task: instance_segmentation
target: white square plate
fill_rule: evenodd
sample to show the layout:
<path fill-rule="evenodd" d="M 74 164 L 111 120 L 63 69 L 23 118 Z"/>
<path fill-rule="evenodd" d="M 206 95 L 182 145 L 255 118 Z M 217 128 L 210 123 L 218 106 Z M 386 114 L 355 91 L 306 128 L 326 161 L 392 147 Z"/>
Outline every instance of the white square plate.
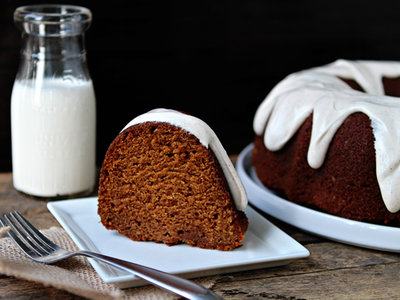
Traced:
<path fill-rule="evenodd" d="M 309 251 L 250 207 L 245 210 L 249 220 L 249 228 L 245 235 L 245 241 L 242 246 L 231 251 L 206 250 L 182 244 L 171 246 L 149 242 L 136 242 L 131 240 L 115 231 L 111 231 L 104 228 L 97 213 L 97 197 L 48 202 L 48 209 L 63 227 L 80 249 L 93 251 L 151 267 L 184 277 L 189 278 L 276 266 L 287 264 L 292 260 L 309 256 Z M 90 259 L 92 265 L 105 282 L 115 284 L 122 288 L 144 285 L 144 281 L 124 271 L 119 270 Z"/>

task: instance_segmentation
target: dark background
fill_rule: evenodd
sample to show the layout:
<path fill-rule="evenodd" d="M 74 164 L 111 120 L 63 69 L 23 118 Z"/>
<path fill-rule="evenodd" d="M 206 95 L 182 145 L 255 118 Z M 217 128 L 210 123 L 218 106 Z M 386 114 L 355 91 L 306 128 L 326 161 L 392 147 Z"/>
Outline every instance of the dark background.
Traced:
<path fill-rule="evenodd" d="M 237 153 L 253 140 L 252 121 L 255 110 L 273 86 L 288 74 L 305 68 L 326 64 L 340 58 L 353 59 L 400 60 L 400 1 L 311 1 L 262 0 L 222 1 L 140 1 L 47 1 L 53 3 L 77 4 L 90 8 L 94 17 L 92 25 L 86 35 L 86 44 L 89 68 L 95 87 L 97 102 L 97 161 L 100 165 L 108 146 L 122 128 L 134 117 L 156 107 L 172 108 L 186 111 L 204 120 L 213 128 L 229 153 Z M 43 3 L 43 1 L 18 1 L 0 0 L 0 171 L 11 171 L 10 114 L 10 95 L 19 60 L 20 34 L 13 24 L 12 15 L 15 8 L 22 5 Z"/>

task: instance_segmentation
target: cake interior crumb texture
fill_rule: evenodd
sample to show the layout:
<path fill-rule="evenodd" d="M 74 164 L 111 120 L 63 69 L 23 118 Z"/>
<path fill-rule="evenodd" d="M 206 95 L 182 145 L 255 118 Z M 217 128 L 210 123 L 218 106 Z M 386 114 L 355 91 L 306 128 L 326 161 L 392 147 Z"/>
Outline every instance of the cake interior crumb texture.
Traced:
<path fill-rule="evenodd" d="M 132 126 L 119 134 L 108 149 L 101 171 L 99 189 L 99 202 L 98 211 L 103 225 L 108 229 L 116 230 L 135 241 L 153 241 L 171 245 L 183 243 L 202 248 L 225 250 L 231 250 L 239 246 L 243 240 L 248 224 L 245 214 L 235 208 L 223 173 L 213 153 L 199 142 L 195 136 L 178 127 L 162 122 L 147 122 Z"/>

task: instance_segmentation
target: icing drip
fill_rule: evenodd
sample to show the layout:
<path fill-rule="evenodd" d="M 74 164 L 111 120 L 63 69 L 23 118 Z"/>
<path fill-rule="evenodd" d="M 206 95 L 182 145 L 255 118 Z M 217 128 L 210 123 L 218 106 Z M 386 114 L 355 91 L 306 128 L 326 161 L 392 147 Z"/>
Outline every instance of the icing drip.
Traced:
<path fill-rule="evenodd" d="M 231 192 L 234 203 L 237 209 L 243 211 L 247 205 L 248 201 L 246 192 L 242 183 L 233 165 L 221 143 L 212 129 L 203 121 L 195 117 L 178 112 L 178 111 L 160 108 L 152 110 L 135 118 L 125 126 L 123 130 L 136 124 L 153 121 L 158 122 L 166 122 L 182 129 L 196 136 L 205 147 L 211 149 L 216 157 L 222 169 Z"/>
<path fill-rule="evenodd" d="M 256 113 L 253 125 L 256 135 L 264 135 L 265 146 L 272 152 L 281 149 L 297 131 L 309 115 L 313 114 L 311 139 L 307 158 L 309 165 L 313 168 L 318 168 L 322 165 L 330 143 L 337 130 L 349 115 L 356 112 L 361 112 L 369 116 L 375 139 L 376 165 L 377 178 L 385 205 L 390 212 L 397 212 L 400 208 L 400 150 L 400 99 L 396 97 L 385 96 L 381 77 L 391 78 L 400 76 L 400 62 L 356 61 L 339 60 L 331 64 L 291 74 L 278 84 L 260 105 Z M 367 93 L 354 90 L 338 77 L 355 80 Z"/>

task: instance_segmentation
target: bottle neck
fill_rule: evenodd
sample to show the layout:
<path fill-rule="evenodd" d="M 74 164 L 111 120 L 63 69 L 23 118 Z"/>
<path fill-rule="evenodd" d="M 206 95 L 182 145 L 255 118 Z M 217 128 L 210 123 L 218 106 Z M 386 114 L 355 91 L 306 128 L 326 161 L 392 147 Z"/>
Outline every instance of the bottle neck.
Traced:
<path fill-rule="evenodd" d="M 86 54 L 85 50 L 83 34 L 81 35 L 58 37 L 37 36 L 24 33 L 22 36 L 22 44 L 21 54 L 27 59 L 54 60 L 79 59 L 85 58 Z"/>
<path fill-rule="evenodd" d="M 22 38 L 21 61 L 19 71 L 17 75 L 17 79 L 34 79 L 38 77 L 74 77 L 78 79 L 90 79 L 86 63 L 86 54 L 83 34 L 79 35 L 63 36 L 52 37 L 46 36 L 40 36 L 23 33 Z"/>

